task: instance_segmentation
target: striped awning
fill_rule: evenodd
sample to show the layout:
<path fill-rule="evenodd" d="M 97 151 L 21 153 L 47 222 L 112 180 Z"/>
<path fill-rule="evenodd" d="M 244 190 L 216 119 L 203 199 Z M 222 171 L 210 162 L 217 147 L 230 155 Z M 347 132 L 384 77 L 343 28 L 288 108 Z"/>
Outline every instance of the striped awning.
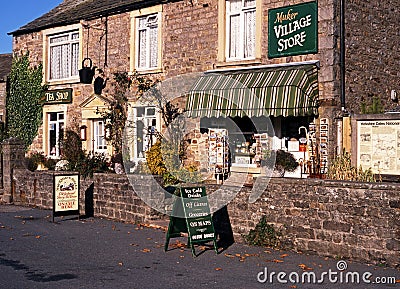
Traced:
<path fill-rule="evenodd" d="M 308 64 L 306 65 L 300 65 L 276 67 L 261 67 L 256 69 L 207 72 L 200 76 L 194 84 L 189 93 L 186 105 L 186 112 L 189 117 L 224 117 L 247 116 L 251 117 L 256 116 L 293 116 L 318 115 L 318 71 L 315 64 Z"/>

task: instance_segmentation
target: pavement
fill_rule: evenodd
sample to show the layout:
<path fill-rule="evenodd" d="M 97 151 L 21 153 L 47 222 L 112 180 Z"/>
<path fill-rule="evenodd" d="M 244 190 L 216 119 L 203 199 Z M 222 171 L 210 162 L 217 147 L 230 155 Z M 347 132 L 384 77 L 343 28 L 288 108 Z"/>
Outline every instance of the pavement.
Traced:
<path fill-rule="evenodd" d="M 191 250 L 184 245 L 188 238 L 181 237 L 172 239 L 167 252 L 164 251 L 166 232 L 163 226 L 123 223 L 97 218 L 79 219 L 74 216 L 56 218 L 52 223 L 52 211 L 8 205 L 0 205 L 0 288 L 58 288 L 172 288 L 219 288 L 356 288 L 400 288 L 400 273 L 398 269 L 376 266 L 349 261 L 270 249 L 235 243 L 216 254 L 211 246 L 196 246 L 197 257 L 192 257 Z"/>

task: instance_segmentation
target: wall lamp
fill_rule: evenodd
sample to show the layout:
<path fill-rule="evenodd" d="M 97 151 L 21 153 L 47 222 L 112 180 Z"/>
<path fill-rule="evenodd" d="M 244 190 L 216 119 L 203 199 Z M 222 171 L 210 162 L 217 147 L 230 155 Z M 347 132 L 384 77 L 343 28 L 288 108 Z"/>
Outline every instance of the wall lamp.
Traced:
<path fill-rule="evenodd" d="M 80 128 L 80 137 L 81 141 L 86 141 L 87 139 L 87 127 L 86 125 L 82 125 Z"/>

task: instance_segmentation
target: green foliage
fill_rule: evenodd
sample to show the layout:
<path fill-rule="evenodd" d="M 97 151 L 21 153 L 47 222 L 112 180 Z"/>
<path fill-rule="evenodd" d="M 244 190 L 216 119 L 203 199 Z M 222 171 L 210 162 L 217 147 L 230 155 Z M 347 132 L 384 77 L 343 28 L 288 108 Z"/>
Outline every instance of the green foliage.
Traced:
<path fill-rule="evenodd" d="M 75 165 L 75 170 L 79 172 L 84 179 L 88 178 L 88 177 L 92 178 L 94 173 L 97 172 L 108 172 L 109 170 L 109 164 L 106 156 L 102 153 L 95 153 L 89 152 L 85 157 L 85 158 Z"/>
<path fill-rule="evenodd" d="M 26 158 L 26 162 L 28 170 L 33 171 L 35 171 L 40 163 L 44 164 L 46 159 L 46 158 L 43 153 L 35 152 L 31 154 Z"/>
<path fill-rule="evenodd" d="M 250 230 L 247 236 L 246 234 L 244 237 L 246 241 L 249 245 L 259 246 L 263 246 L 273 248 L 277 248 L 281 246 L 281 241 L 282 233 L 276 230 L 273 225 L 267 223 L 266 216 L 262 216 L 259 222 L 254 229 Z"/>
<path fill-rule="evenodd" d="M 127 102 L 128 100 L 126 94 L 130 87 L 132 83 L 132 81 L 127 72 L 118 72 L 114 74 L 114 92 L 113 96 L 114 100 L 106 111 L 98 111 L 97 113 L 101 115 L 105 123 L 107 123 L 106 127 L 108 132 L 106 137 L 108 141 L 110 141 L 114 149 L 116 154 L 118 154 L 122 152 L 123 135 L 126 121 L 127 119 Z"/>
<path fill-rule="evenodd" d="M 69 169 L 73 171 L 77 169 L 78 165 L 85 159 L 86 155 L 82 148 L 82 142 L 78 133 L 72 130 L 66 130 L 63 139 L 61 136 L 60 138 L 61 158 L 68 161 L 69 165 Z"/>
<path fill-rule="evenodd" d="M 179 157 L 179 153 L 177 148 L 173 146 L 168 142 L 161 142 L 159 139 L 146 153 L 146 159 L 147 165 L 151 173 L 153 174 L 162 176 L 165 185 L 173 185 L 178 183 L 181 181 L 193 183 L 199 182 L 201 178 L 199 173 L 195 167 L 190 167 L 186 168 L 182 166 Z"/>
<path fill-rule="evenodd" d="M 361 166 L 357 169 L 357 168 L 351 165 L 351 157 L 350 153 L 343 151 L 342 155 L 338 155 L 332 162 L 328 169 L 327 177 L 328 179 L 341 180 L 355 181 L 368 182 L 376 182 L 375 176 L 372 172 L 371 168 L 367 169 L 368 170 L 363 170 Z"/>
<path fill-rule="evenodd" d="M 29 60 L 29 52 L 19 57 L 17 56 L 14 57 L 9 78 L 9 86 L 7 91 L 6 100 L 7 119 L 6 122 L 6 133 L 7 137 L 15 137 L 23 141 L 26 149 L 27 149 L 35 137 L 42 122 L 42 110 L 41 97 L 47 86 L 42 86 L 42 67 L 41 63 L 38 67 L 31 67 Z"/>
<path fill-rule="evenodd" d="M 89 152 L 87 155 L 82 149 L 82 146 L 79 134 L 77 132 L 70 130 L 66 130 L 64 138 L 60 142 L 61 146 L 62 158 L 68 161 L 68 170 L 73 171 L 78 171 L 84 179 L 88 177 L 93 177 L 93 172 L 105 172 L 109 171 L 109 164 L 107 158 L 104 154 L 94 153 Z"/>
<path fill-rule="evenodd" d="M 380 98 L 376 96 L 373 96 L 372 101 L 370 104 L 368 104 L 364 101 L 361 102 L 361 113 L 364 114 L 379 114 L 384 112 L 384 108 L 382 104 L 382 102 Z"/>
<path fill-rule="evenodd" d="M 264 156 L 266 164 L 274 164 L 275 168 L 276 169 L 284 174 L 284 172 L 292 172 L 296 170 L 299 165 L 295 158 L 294 157 L 292 153 L 282 150 L 276 150 L 271 151 L 267 151 Z"/>
<path fill-rule="evenodd" d="M 55 168 L 56 163 L 58 160 L 46 157 L 43 152 L 32 152 L 26 159 L 27 170 L 33 171 L 37 170 L 37 169 L 40 163 L 41 164 L 46 168 L 50 170 L 54 170 Z"/>

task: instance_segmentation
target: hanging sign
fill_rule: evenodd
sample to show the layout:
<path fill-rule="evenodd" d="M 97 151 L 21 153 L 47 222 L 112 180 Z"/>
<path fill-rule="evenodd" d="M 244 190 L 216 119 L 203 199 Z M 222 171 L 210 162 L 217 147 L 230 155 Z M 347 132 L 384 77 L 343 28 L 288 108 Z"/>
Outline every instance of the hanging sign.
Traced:
<path fill-rule="evenodd" d="M 44 92 L 42 96 L 42 103 L 46 105 L 52 104 L 71 103 L 72 103 L 72 88 L 68 88 L 66 89 L 62 89 L 47 91 Z"/>
<path fill-rule="evenodd" d="M 53 223 L 54 221 L 54 217 L 64 216 L 71 215 L 79 215 L 79 174 L 65 174 L 61 175 L 54 175 L 53 180 Z"/>
<path fill-rule="evenodd" d="M 317 2 L 310 2 L 278 8 L 270 9 L 268 13 L 268 58 L 275 58 L 285 56 L 298 55 L 316 53 L 318 52 L 318 9 Z"/>
<path fill-rule="evenodd" d="M 169 239 L 175 237 L 180 237 L 182 233 L 188 233 L 188 247 L 191 247 L 193 256 L 195 256 L 194 245 L 211 241 L 213 242 L 215 252 L 217 253 L 216 238 L 206 192 L 205 187 L 182 187 L 180 190 L 180 197 L 175 201 L 173 209 L 173 216 L 171 216 L 165 245 L 165 252 L 168 248 Z M 184 218 L 174 217 L 180 215 L 183 214 Z"/>

